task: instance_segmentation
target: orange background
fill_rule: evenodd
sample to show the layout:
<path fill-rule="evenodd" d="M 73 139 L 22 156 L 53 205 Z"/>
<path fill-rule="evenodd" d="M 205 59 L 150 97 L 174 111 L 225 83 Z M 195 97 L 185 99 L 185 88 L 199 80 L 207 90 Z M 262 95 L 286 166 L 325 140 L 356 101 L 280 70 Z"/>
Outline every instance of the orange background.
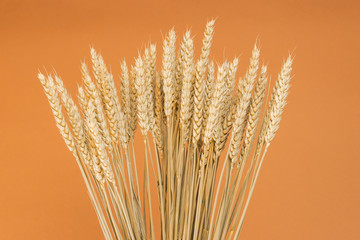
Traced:
<path fill-rule="evenodd" d="M 42 88 L 36 77 L 38 69 L 50 72 L 55 68 L 74 97 L 80 79 L 80 60 L 89 59 L 89 45 L 93 46 L 102 53 L 105 60 L 117 77 L 120 72 L 120 61 L 124 58 L 132 63 L 139 50 L 150 40 L 157 42 L 159 53 L 163 34 L 173 26 L 180 37 L 189 26 L 195 35 L 195 45 L 198 51 L 206 21 L 217 16 L 216 29 L 212 53 L 218 62 L 240 56 L 238 75 L 244 74 L 253 45 L 258 36 L 261 43 L 262 59 L 269 64 L 269 70 L 274 80 L 284 58 L 291 52 L 295 52 L 294 77 L 287 105 L 281 126 L 264 163 L 248 212 L 241 237 L 245 239 L 360 239 L 360 150 L 360 83 L 359 79 L 360 31 L 359 1 L 307 1 L 218 1 L 181 1 L 177 3 L 164 1 L 13 1 L 1 0 L 0 5 L 0 137 L 0 239 L 103 239 L 102 234 L 77 166 L 71 154 L 67 149 L 55 125 L 53 117 Z M 138 149 L 141 156 L 142 145 Z"/>

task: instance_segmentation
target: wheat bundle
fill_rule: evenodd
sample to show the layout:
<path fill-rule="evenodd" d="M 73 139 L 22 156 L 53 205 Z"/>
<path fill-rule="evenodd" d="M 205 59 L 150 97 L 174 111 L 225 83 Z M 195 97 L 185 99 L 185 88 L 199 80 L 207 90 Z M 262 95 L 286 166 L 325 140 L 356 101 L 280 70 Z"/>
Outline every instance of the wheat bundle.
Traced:
<path fill-rule="evenodd" d="M 45 76 L 39 72 L 38 77 L 43 86 L 58 126 L 67 146 L 73 154 L 80 169 L 104 235 L 106 239 L 155 239 L 153 194 L 150 190 L 150 176 L 151 170 L 156 182 L 158 204 L 160 211 L 160 239 L 238 239 L 263 160 L 270 144 L 278 128 L 288 92 L 291 75 L 292 56 L 287 58 L 279 74 L 271 94 L 267 97 L 268 76 L 267 67 L 259 63 L 260 50 L 256 43 L 252 53 L 248 69 L 243 77 L 236 77 L 238 59 L 220 64 L 216 71 L 214 61 L 209 61 L 215 21 L 211 19 L 206 26 L 200 56 L 195 59 L 193 41 L 190 31 L 186 31 L 177 51 L 175 30 L 171 29 L 164 39 L 161 69 L 157 69 L 156 45 L 149 44 L 129 69 L 126 62 L 122 61 L 120 83 L 118 89 L 101 55 L 91 48 L 92 70 L 83 62 L 81 68 L 83 84 L 78 89 L 78 105 L 73 101 L 57 74 Z M 144 141 L 144 161 L 135 158 L 134 135 L 138 125 Z M 145 166 L 143 186 L 139 184 L 137 165 L 140 161 Z M 220 158 L 225 160 L 219 169 Z"/>

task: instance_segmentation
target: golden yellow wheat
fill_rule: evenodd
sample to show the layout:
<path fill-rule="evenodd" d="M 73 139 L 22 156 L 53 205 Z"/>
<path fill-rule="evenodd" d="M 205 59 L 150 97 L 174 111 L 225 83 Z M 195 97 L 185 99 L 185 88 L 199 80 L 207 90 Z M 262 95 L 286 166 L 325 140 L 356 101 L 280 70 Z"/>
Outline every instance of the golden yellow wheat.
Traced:
<path fill-rule="evenodd" d="M 172 28 L 165 37 L 163 45 L 162 68 L 157 70 L 156 45 L 150 44 L 135 60 L 134 65 L 129 68 L 124 60 L 121 65 L 120 89 L 118 89 L 101 55 L 91 48 L 92 71 L 83 62 L 81 66 L 83 83 L 78 92 L 79 108 L 72 99 L 58 76 L 38 74 L 38 78 L 43 86 L 60 132 L 78 164 L 106 239 L 155 239 L 153 207 L 150 185 L 150 170 L 153 171 L 156 182 L 161 224 L 161 239 L 238 239 L 246 213 L 265 154 L 278 128 L 288 92 L 291 75 L 292 56 L 288 57 L 283 66 L 268 101 L 266 95 L 268 82 L 267 67 L 259 63 L 260 50 L 257 43 L 253 49 L 249 68 L 236 84 L 237 59 L 219 65 L 216 73 L 214 62 L 209 60 L 215 20 L 207 22 L 200 57 L 195 59 L 193 41 L 190 31 L 185 33 L 176 52 L 176 33 Z M 145 142 L 144 179 L 143 190 L 140 187 L 134 148 L 134 134 L 138 124 Z M 221 170 L 217 170 L 228 138 L 229 143 Z"/>

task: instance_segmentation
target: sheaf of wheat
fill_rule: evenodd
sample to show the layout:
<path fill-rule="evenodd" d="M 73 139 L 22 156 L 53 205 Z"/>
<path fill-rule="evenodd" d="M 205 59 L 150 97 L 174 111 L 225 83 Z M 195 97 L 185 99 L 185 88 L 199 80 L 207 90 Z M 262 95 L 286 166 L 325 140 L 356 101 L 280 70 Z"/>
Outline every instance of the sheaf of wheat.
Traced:
<path fill-rule="evenodd" d="M 257 42 L 253 48 L 248 69 L 243 76 L 237 76 L 238 58 L 215 66 L 210 56 L 215 20 L 207 22 L 203 38 L 200 56 L 194 56 L 193 37 L 188 29 L 177 45 L 177 36 L 172 28 L 166 35 L 163 42 L 162 57 L 158 57 L 155 44 L 148 44 L 131 66 L 122 61 L 120 81 L 114 79 L 100 54 L 91 48 L 91 68 L 82 62 L 81 68 L 83 84 L 78 89 L 77 102 L 71 98 L 62 81 L 56 74 L 45 75 L 39 73 L 38 78 L 43 86 L 55 118 L 56 124 L 68 148 L 73 154 L 81 172 L 104 235 L 106 239 L 155 239 L 154 221 L 160 221 L 161 227 L 156 235 L 160 239 L 239 239 L 245 216 L 266 152 L 278 129 L 289 88 L 293 59 L 290 55 L 283 64 L 272 91 L 268 91 L 268 81 L 267 66 L 260 64 L 260 50 Z M 138 128 L 144 141 L 145 159 L 136 159 L 134 148 L 134 134 Z M 150 174 L 154 175 L 158 192 L 150 192 Z M 160 219 L 154 219 L 153 209 L 160 209 Z M 144 173 L 138 172 L 136 164 L 144 164 Z M 138 183 L 140 173 L 144 180 L 143 184 Z"/>

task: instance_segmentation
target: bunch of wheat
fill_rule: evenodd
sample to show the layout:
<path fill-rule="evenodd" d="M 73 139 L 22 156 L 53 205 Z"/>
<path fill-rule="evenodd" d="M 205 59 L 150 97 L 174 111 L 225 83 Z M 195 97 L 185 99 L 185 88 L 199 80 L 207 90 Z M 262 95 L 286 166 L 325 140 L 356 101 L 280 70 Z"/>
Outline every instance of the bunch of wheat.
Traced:
<path fill-rule="evenodd" d="M 235 88 L 238 59 L 219 65 L 216 75 L 213 61 L 209 62 L 209 56 L 214 30 L 214 20 L 207 23 L 200 55 L 195 61 L 193 42 L 190 31 L 186 32 L 177 52 L 175 30 L 170 30 L 164 39 L 161 71 L 156 68 L 156 46 L 151 44 L 136 58 L 135 63 L 129 70 L 125 60 L 121 65 L 122 74 L 120 88 L 116 88 L 112 74 L 107 68 L 100 54 L 91 48 L 92 76 L 85 63 L 81 65 L 83 85 L 78 92 L 79 109 L 65 89 L 62 81 L 58 76 L 38 74 L 55 117 L 56 123 L 68 147 L 77 161 L 106 239 L 155 239 L 152 198 L 150 188 L 150 168 L 156 179 L 161 221 L 161 239 L 238 239 L 245 215 L 265 154 L 278 128 L 289 87 L 292 57 L 288 57 L 283 66 L 268 101 L 266 97 L 267 77 L 267 66 L 259 66 L 259 49 L 257 45 L 253 49 L 249 67 Z M 138 123 L 145 143 L 144 182 L 141 195 L 134 149 L 134 135 Z M 216 182 L 221 153 L 227 150 L 220 176 Z M 228 137 L 229 145 L 225 147 Z"/>

